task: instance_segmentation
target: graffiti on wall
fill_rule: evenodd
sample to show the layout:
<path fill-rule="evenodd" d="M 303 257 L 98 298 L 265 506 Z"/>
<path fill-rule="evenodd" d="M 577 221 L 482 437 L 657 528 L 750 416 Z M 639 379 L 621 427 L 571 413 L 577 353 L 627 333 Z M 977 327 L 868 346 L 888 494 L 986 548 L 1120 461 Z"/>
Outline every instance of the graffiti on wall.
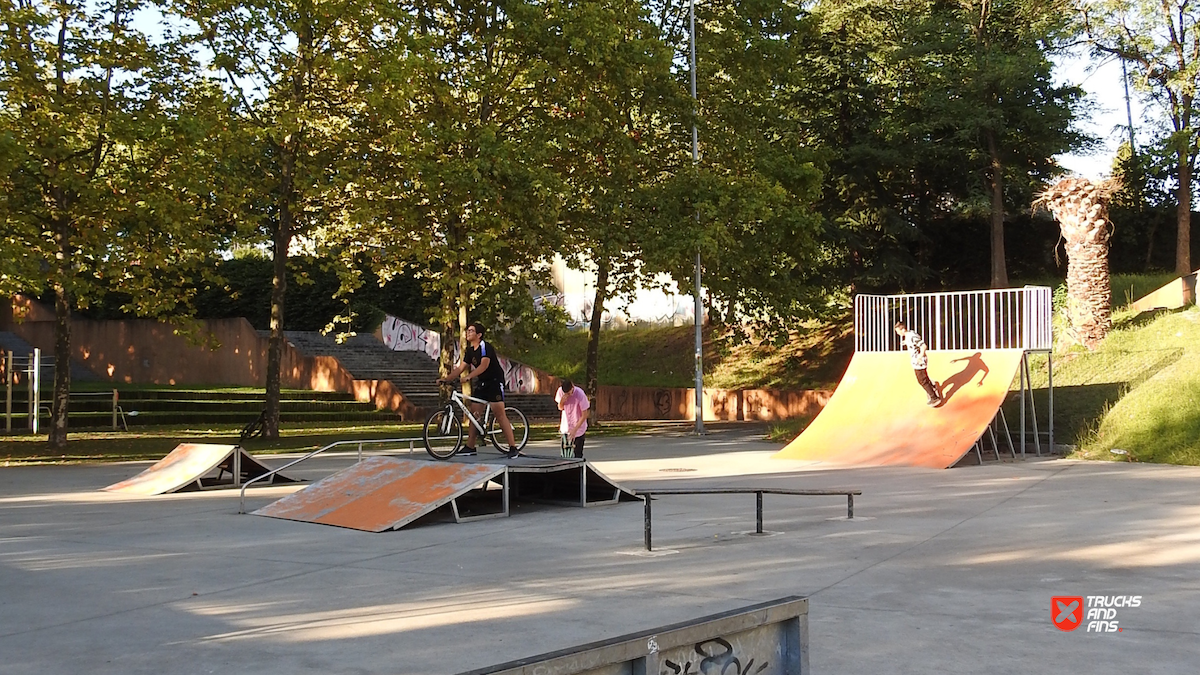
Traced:
<path fill-rule="evenodd" d="M 419 351 L 436 360 L 440 357 L 441 335 L 436 332 L 389 315 L 386 316 L 381 329 L 385 346 L 394 351 Z M 499 360 L 505 374 L 504 388 L 508 393 L 535 393 L 537 386 L 537 375 L 534 369 L 526 365 L 500 356 Z M 457 362 L 459 355 L 456 342 L 452 347 L 452 359 Z"/>
<path fill-rule="evenodd" d="M 440 351 L 440 334 L 390 315 L 386 316 L 381 329 L 385 346 L 394 351 L 419 351 L 423 352 L 432 358 L 437 359 Z"/>

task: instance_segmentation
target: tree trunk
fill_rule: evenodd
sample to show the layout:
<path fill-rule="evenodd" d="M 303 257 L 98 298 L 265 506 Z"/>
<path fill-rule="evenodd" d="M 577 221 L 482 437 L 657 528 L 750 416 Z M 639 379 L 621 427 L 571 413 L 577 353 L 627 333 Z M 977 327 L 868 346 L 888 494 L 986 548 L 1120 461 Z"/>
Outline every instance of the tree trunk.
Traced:
<path fill-rule="evenodd" d="M 55 283 L 56 305 L 56 313 L 54 360 L 55 368 L 54 388 L 48 437 L 50 447 L 56 449 L 65 448 L 67 444 L 69 401 L 71 382 L 70 372 L 71 354 L 71 304 L 69 294 L 61 283 Z"/>
<path fill-rule="evenodd" d="M 270 315 L 270 333 L 268 348 L 263 434 L 265 438 L 279 439 L 280 423 L 282 355 L 285 342 L 284 321 L 288 251 L 293 233 L 292 192 L 294 177 L 294 150 L 286 145 L 281 150 L 282 165 L 279 204 L 279 217 L 273 236 L 273 272 Z"/>
<path fill-rule="evenodd" d="M 1068 259 L 1067 271 L 1069 336 L 1092 351 L 1096 348 L 1111 328 L 1111 294 L 1108 262 L 1109 228 L 1106 201 L 1112 186 L 1108 184 L 1096 185 L 1085 179 L 1064 179 L 1044 193 L 1040 201 L 1047 201 L 1059 223 Z"/>
<path fill-rule="evenodd" d="M 1176 273 L 1181 276 L 1186 276 L 1192 272 L 1190 257 L 1190 227 L 1191 205 L 1192 162 L 1189 148 L 1179 148 L 1177 152 L 1177 170 L 1178 176 L 1177 199 L 1177 230 Z"/>
<path fill-rule="evenodd" d="M 1004 203 L 1003 165 L 998 149 L 994 133 L 989 130 L 985 133 L 990 159 L 991 215 L 990 213 L 991 229 L 990 235 L 991 243 L 991 288 L 1007 288 L 1009 284 L 1006 267 L 1004 232 L 1005 209 Z"/>
<path fill-rule="evenodd" d="M 603 310 L 608 294 L 610 264 L 607 258 L 602 258 L 597 261 L 598 273 L 592 312 L 589 323 L 588 338 L 585 361 L 585 377 L 584 390 L 595 402 L 598 392 L 598 350 Z M 590 413 L 591 419 L 596 420 L 595 405 L 591 407 Z"/>

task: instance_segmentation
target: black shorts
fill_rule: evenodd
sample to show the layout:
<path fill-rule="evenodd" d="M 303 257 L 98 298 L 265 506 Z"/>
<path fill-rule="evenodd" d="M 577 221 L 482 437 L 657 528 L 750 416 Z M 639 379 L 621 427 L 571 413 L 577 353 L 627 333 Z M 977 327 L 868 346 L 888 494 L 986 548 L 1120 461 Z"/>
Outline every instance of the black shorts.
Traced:
<path fill-rule="evenodd" d="M 496 380 L 479 380 L 472 386 L 472 396 L 492 403 L 504 401 L 503 382 Z"/>

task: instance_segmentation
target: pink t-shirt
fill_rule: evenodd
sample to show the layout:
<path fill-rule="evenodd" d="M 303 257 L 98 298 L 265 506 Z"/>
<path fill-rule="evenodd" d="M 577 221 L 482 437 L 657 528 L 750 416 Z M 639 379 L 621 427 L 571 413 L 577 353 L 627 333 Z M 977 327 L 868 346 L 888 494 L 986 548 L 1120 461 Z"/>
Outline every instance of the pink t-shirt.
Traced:
<path fill-rule="evenodd" d="M 581 423 L 574 437 L 582 436 L 586 432 L 587 426 L 587 411 L 590 406 L 588 399 L 581 388 L 577 386 L 572 388 L 571 392 L 566 394 L 559 388 L 556 392 L 556 403 L 562 404 L 560 428 L 558 433 L 563 434 L 569 433 L 572 427 L 582 419 Z"/>

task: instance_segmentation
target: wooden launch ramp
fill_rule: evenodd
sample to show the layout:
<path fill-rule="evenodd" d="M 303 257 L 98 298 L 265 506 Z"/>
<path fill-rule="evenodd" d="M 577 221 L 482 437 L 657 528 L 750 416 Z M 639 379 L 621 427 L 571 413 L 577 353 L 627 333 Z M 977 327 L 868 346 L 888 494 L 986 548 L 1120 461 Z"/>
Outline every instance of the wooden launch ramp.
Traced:
<path fill-rule="evenodd" d="M 942 468 L 954 466 L 973 446 L 997 414 L 1021 365 L 1023 352 L 1019 349 L 991 350 L 929 351 L 929 377 L 940 383 L 944 403 L 936 408 L 927 407 L 925 393 L 916 381 L 907 352 L 856 352 L 845 374 L 828 403 L 803 433 L 773 457 L 790 459 L 815 460 L 848 466 L 873 466 L 894 465 Z"/>
<path fill-rule="evenodd" d="M 531 456 L 511 459 L 501 457 L 442 461 L 377 457 L 367 459 L 253 512 L 257 515 L 378 532 L 398 529 L 447 505 L 456 522 L 508 516 L 510 503 L 515 500 L 529 500 L 585 507 L 637 499 L 631 492 L 614 483 L 583 460 Z"/>
<path fill-rule="evenodd" d="M 239 486 L 246 481 L 268 473 L 271 469 L 237 445 L 181 443 L 162 459 L 142 472 L 126 480 L 107 486 L 103 490 L 139 495 L 155 495 L 174 492 Z M 275 472 L 265 484 L 293 483 L 297 481 Z"/>

